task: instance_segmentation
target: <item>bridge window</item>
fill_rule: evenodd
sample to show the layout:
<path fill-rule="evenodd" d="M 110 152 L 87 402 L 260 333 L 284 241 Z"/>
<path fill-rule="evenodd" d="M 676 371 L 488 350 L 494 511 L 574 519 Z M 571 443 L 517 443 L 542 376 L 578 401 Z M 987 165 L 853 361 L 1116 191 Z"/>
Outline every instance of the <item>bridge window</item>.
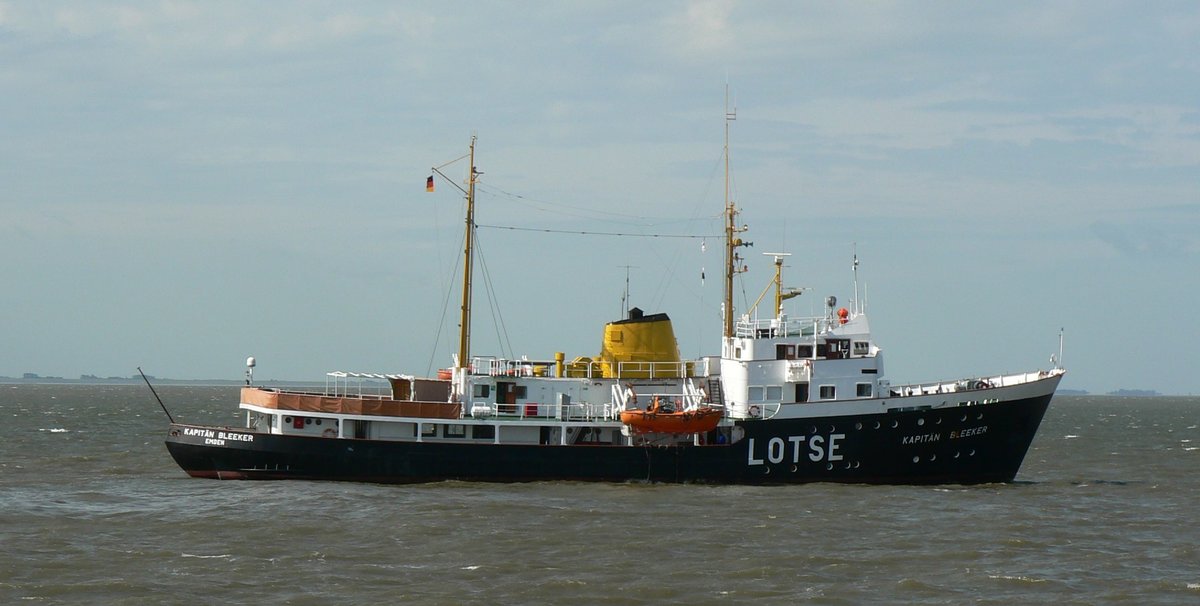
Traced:
<path fill-rule="evenodd" d="M 872 384 L 868 383 L 856 383 L 856 393 L 857 397 L 862 398 L 868 398 L 872 397 Z"/>
<path fill-rule="evenodd" d="M 446 425 L 445 434 L 445 438 L 462 438 L 466 437 L 466 430 L 464 425 L 460 424 L 452 424 Z"/>
<path fill-rule="evenodd" d="M 782 386 L 777 385 L 775 386 L 767 386 L 765 393 L 765 400 L 771 402 L 779 402 L 782 398 Z"/>
<path fill-rule="evenodd" d="M 870 350 L 868 342 L 856 341 L 853 344 L 853 356 L 864 356 L 868 355 Z"/>
<path fill-rule="evenodd" d="M 752 386 L 748 388 L 748 400 L 752 402 L 760 402 L 764 400 L 764 392 L 763 387 L 759 386 Z"/>
<path fill-rule="evenodd" d="M 821 385 L 819 389 L 820 399 L 825 400 L 831 400 L 836 398 L 836 389 L 834 385 Z"/>
<path fill-rule="evenodd" d="M 472 437 L 476 439 L 494 439 L 495 435 L 495 427 L 490 425 L 478 425 L 473 427 Z"/>

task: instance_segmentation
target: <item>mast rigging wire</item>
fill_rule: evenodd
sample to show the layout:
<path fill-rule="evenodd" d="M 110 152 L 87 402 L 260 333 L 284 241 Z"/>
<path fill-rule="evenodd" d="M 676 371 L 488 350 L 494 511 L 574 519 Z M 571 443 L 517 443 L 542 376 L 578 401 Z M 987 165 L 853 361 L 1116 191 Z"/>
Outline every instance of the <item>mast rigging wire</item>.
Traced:
<path fill-rule="evenodd" d="M 674 234 L 646 234 L 619 232 L 595 232 L 575 230 L 561 230 L 545 228 L 533 228 L 512 226 L 490 225 L 477 224 L 476 228 L 502 229 L 516 231 L 568 234 L 577 235 L 608 236 L 615 237 L 667 238 L 690 239 L 697 239 L 718 238 L 718 236 L 708 235 Z"/>

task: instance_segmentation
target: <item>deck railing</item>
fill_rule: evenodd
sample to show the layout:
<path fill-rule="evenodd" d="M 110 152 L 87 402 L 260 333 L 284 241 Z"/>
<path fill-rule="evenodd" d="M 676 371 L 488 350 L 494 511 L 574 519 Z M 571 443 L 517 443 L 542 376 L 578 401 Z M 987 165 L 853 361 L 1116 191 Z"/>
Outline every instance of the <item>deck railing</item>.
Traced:
<path fill-rule="evenodd" d="M 973 378 L 902 385 L 892 385 L 888 388 L 890 396 L 928 395 L 947 393 L 954 393 L 1020 385 L 1046 378 L 1052 375 L 1054 371 L 1037 371 L 1031 372 L 977 377 Z"/>

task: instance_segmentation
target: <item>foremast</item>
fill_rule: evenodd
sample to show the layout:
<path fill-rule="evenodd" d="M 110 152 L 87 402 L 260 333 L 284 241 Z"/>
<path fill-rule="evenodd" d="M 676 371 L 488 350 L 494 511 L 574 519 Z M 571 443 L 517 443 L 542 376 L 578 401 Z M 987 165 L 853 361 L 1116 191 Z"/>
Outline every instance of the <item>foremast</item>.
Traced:
<path fill-rule="evenodd" d="M 459 346 L 455 369 L 460 370 L 469 367 L 470 332 L 471 318 L 473 263 L 473 245 L 475 230 L 474 213 L 475 191 L 476 178 L 478 174 L 474 162 L 474 156 L 476 137 L 472 135 L 469 151 L 469 173 L 466 194 L 466 210 L 463 260 L 463 268 L 462 301 L 460 311 L 460 323 Z"/>
<path fill-rule="evenodd" d="M 459 337 L 458 351 L 453 360 L 452 386 L 450 401 L 465 401 L 467 378 L 470 367 L 470 344 L 472 309 L 472 289 L 474 246 L 476 226 L 474 218 L 476 182 L 480 173 L 474 163 L 476 137 L 472 135 L 468 153 L 442 165 L 433 167 L 433 171 L 462 191 L 466 200 L 463 253 L 462 299 L 460 308 Z M 465 189 L 450 179 L 440 169 L 463 159 L 469 159 L 469 170 Z"/>

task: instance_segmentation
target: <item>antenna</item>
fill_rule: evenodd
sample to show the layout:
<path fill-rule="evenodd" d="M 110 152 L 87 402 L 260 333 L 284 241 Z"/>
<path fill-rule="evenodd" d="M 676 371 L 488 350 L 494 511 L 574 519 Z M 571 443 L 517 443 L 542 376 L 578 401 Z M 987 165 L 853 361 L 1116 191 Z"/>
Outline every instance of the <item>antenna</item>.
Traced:
<path fill-rule="evenodd" d="M 854 302 L 855 314 L 861 314 L 863 310 L 862 302 L 859 297 L 858 274 L 859 261 L 857 257 L 856 246 L 856 242 L 852 244 L 853 248 L 853 263 L 852 267 L 854 287 Z"/>
<path fill-rule="evenodd" d="M 625 320 L 628 316 L 630 291 L 630 269 L 635 268 L 639 268 L 638 266 L 624 265 L 617 267 L 625 269 L 625 287 L 621 302 L 621 313 L 620 318 Z"/>

